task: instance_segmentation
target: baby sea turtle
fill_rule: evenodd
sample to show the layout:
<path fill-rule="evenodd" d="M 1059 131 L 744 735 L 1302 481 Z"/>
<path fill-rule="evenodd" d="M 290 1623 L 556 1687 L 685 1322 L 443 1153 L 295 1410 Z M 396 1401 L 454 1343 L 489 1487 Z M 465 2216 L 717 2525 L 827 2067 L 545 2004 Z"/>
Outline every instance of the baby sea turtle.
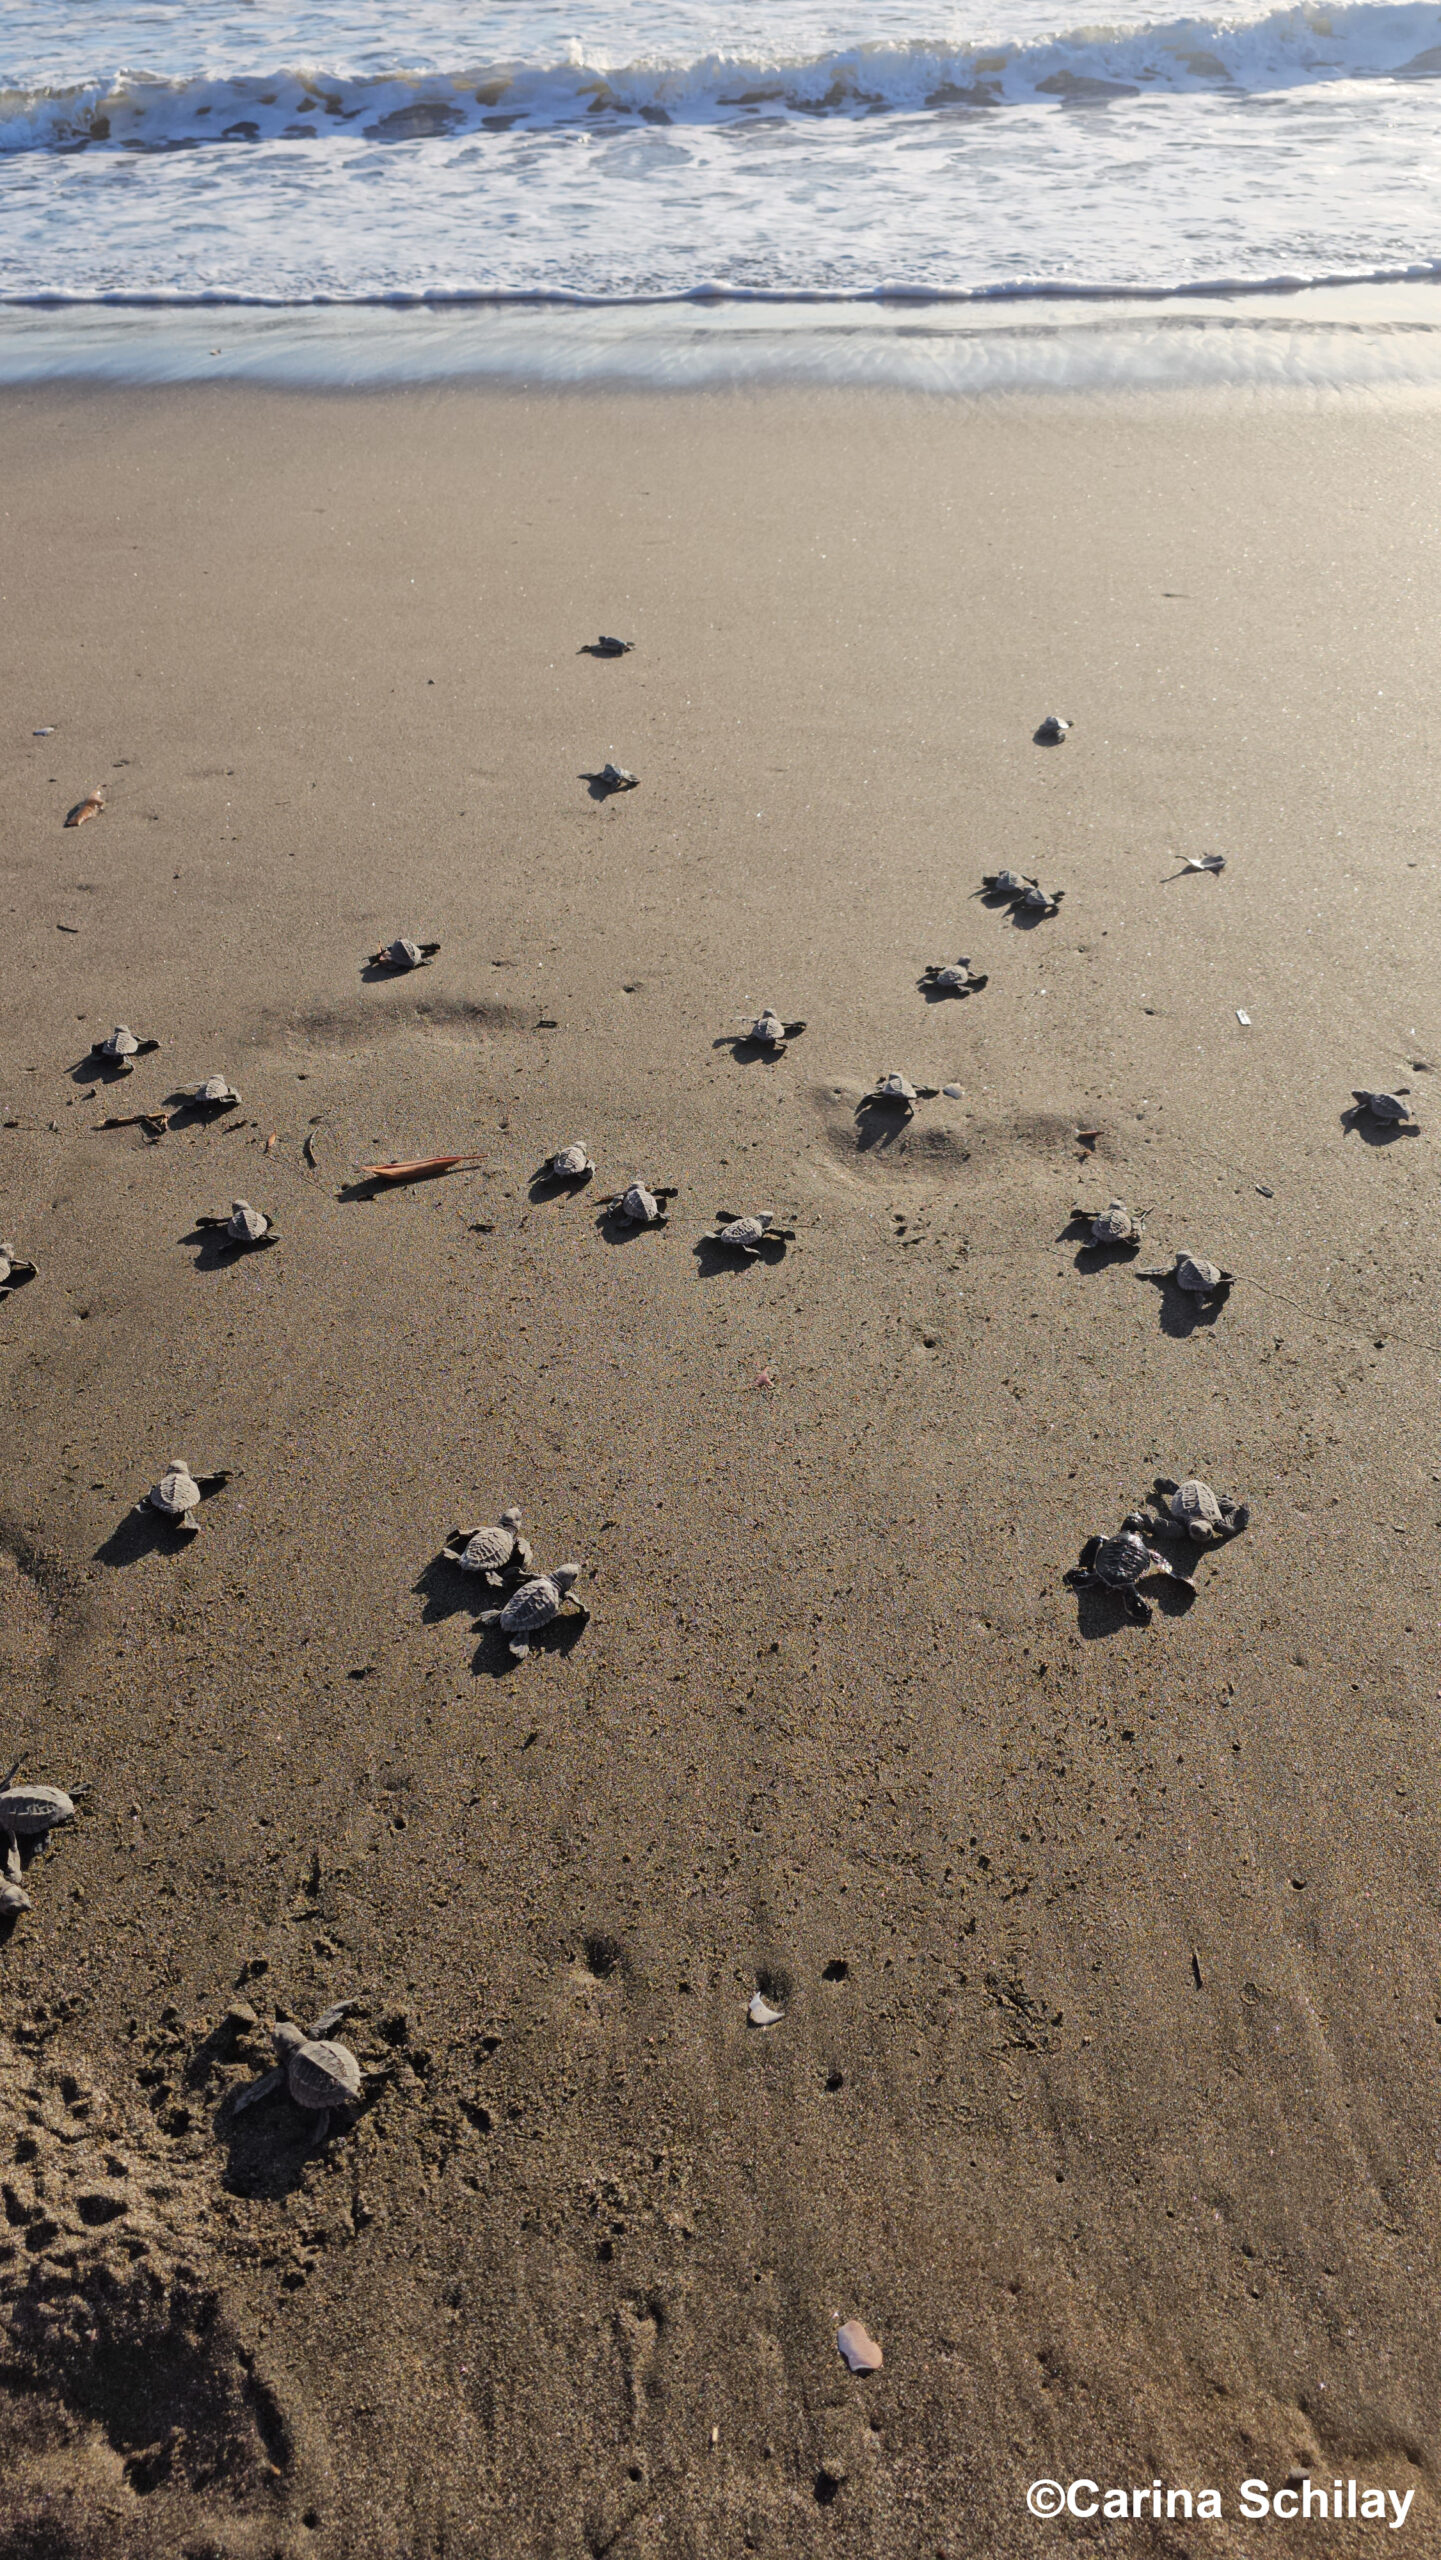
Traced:
<path fill-rule="evenodd" d="M 982 990 L 988 982 L 987 975 L 974 973 L 970 959 L 962 957 L 949 964 L 929 964 L 922 973 L 920 985 L 940 995 L 964 997 Z"/>
<path fill-rule="evenodd" d="M 1163 1512 L 1163 1526 L 1175 1534 L 1186 1534 L 1197 1543 L 1220 1542 L 1242 1533 L 1249 1524 L 1249 1506 L 1218 1495 L 1201 1480 L 1189 1479 L 1179 1484 L 1158 1476 L 1150 1499 Z"/>
<path fill-rule="evenodd" d="M 1062 743 L 1073 724 L 1059 714 L 1053 713 L 1045 716 L 1034 734 L 1035 743 L 1051 745 Z"/>
<path fill-rule="evenodd" d="M 639 786 L 639 776 L 631 771 L 608 762 L 601 769 L 599 780 L 608 792 L 626 791 Z"/>
<path fill-rule="evenodd" d="M 368 955 L 368 964 L 397 972 L 405 972 L 428 964 L 442 947 L 438 941 L 418 943 L 403 935 L 382 948 Z"/>
<path fill-rule="evenodd" d="M 901 1112 L 908 1120 L 913 1114 L 917 1100 L 938 1098 L 940 1088 L 917 1087 L 898 1071 L 887 1071 L 881 1075 L 872 1091 L 863 1097 L 860 1110 L 877 1109 Z"/>
<path fill-rule="evenodd" d="M 748 1027 L 738 1035 L 736 1045 L 741 1047 L 754 1046 L 774 1055 L 783 1053 L 789 1041 L 801 1035 L 807 1027 L 804 1020 L 783 1021 L 771 1007 L 765 1007 L 757 1018 L 748 1019 Z"/>
<path fill-rule="evenodd" d="M 576 1141 L 557 1150 L 545 1160 L 540 1170 L 539 1180 L 560 1184 L 582 1185 L 592 1178 L 596 1169 L 584 1141 Z"/>
<path fill-rule="evenodd" d="M 1139 1248 L 1144 1232 L 1142 1222 L 1129 1211 L 1123 1203 L 1113 1199 L 1102 1212 L 1097 1213 L 1085 1207 L 1078 1207 L 1073 1213 L 1074 1218 L 1089 1223 L 1090 1241 L 1093 1246 L 1118 1250 L 1133 1251 Z"/>
<path fill-rule="evenodd" d="M 604 657 L 617 657 L 631 652 L 635 646 L 633 642 L 610 635 L 602 634 L 595 643 L 591 645 L 591 654 Z"/>
<path fill-rule="evenodd" d="M 497 1625 L 515 1658 L 525 1658 L 531 1650 L 529 1638 L 566 1611 L 585 1619 L 590 1615 L 587 1607 L 573 1598 L 573 1586 L 583 1570 L 579 1563 L 569 1562 L 522 1584 L 501 1608 L 482 1611 L 479 1622 L 483 1625 Z"/>
<path fill-rule="evenodd" d="M 348 2047 L 330 2039 L 330 2032 L 354 2004 L 341 2002 L 325 2012 L 308 2032 L 288 2021 L 280 2021 L 271 2034 L 279 2060 L 277 2066 L 236 2097 L 234 2113 L 261 2101 L 283 2085 L 295 2105 L 316 2115 L 316 2123 L 308 2149 L 315 2152 L 327 2137 L 331 2110 L 354 2103 L 362 2094 L 362 2074 L 358 2060 Z"/>
<path fill-rule="evenodd" d="M 203 1498 L 222 1487 L 228 1480 L 228 1471 L 220 1471 L 197 1481 L 192 1475 L 184 1458 L 174 1458 L 159 1481 L 140 1501 L 137 1508 L 151 1512 L 185 1534 L 192 1535 L 198 1530 L 198 1520 L 193 1516 Z"/>
<path fill-rule="evenodd" d="M 1390 1125 L 1405 1124 L 1416 1125 L 1416 1117 L 1409 1104 L 1402 1098 L 1409 1093 L 1409 1086 L 1400 1086 L 1390 1092 L 1353 1089 L 1354 1101 L 1358 1109 L 1380 1123 Z"/>
<path fill-rule="evenodd" d="M 499 1524 L 454 1530 L 446 1542 L 443 1554 L 464 1571 L 482 1574 L 490 1584 L 499 1587 L 505 1573 L 528 1572 L 532 1563 L 532 1550 L 520 1533 L 522 1513 L 513 1507 L 502 1513 Z"/>
<path fill-rule="evenodd" d="M 1144 1278 L 1171 1283 L 1188 1294 L 1204 1300 L 1214 1298 L 1224 1300 L 1234 1282 L 1235 1275 L 1183 1247 L 1177 1253 L 1174 1264 L 1169 1271 L 1143 1274 Z"/>
<path fill-rule="evenodd" d="M 160 1044 L 156 1039 L 140 1039 L 126 1025 L 118 1025 L 104 1040 L 94 1043 L 89 1054 L 98 1059 L 113 1076 L 132 1073 L 136 1057 L 156 1051 Z"/>
<path fill-rule="evenodd" d="M 758 1258 L 763 1244 L 786 1243 L 795 1239 L 795 1230 L 775 1225 L 774 1214 L 769 1212 L 740 1215 L 726 1211 L 716 1213 L 717 1223 L 710 1240 L 739 1252 L 748 1259 Z"/>
<path fill-rule="evenodd" d="M 278 1240 L 278 1231 L 268 1213 L 258 1210 L 243 1199 L 236 1199 L 228 1215 L 218 1213 L 198 1216 L 195 1221 L 196 1229 L 222 1232 L 225 1241 L 222 1249 L 240 1251 L 271 1244 Z"/>
<path fill-rule="evenodd" d="M 621 1194 L 613 1195 L 604 1203 L 615 1220 L 633 1227 L 665 1226 L 668 1222 L 668 1212 L 660 1205 L 677 1197 L 676 1187 L 662 1187 L 652 1190 L 640 1181 L 635 1181 Z"/>
<path fill-rule="evenodd" d="M 14 1245 L 8 1242 L 0 1242 L 0 1301 L 36 1277 L 37 1267 L 34 1262 L 20 1255 Z"/>
<path fill-rule="evenodd" d="M 231 1109 L 240 1104 L 242 1098 L 239 1092 L 231 1086 L 224 1075 L 217 1073 L 208 1077 L 196 1087 L 189 1090 L 185 1098 L 196 1108 L 210 1114 L 217 1114 Z"/>
<path fill-rule="evenodd" d="M 76 1808 L 73 1796 L 65 1790 L 44 1784 L 16 1785 L 21 1762 L 15 1762 L 0 1785 L 0 1919 L 13 1917 L 33 1906 L 21 1883 L 20 1839 L 47 1840 L 52 1831 L 73 1820 Z"/>
<path fill-rule="evenodd" d="M 994 874 L 982 875 L 983 890 L 991 897 L 1005 900 L 1014 911 L 1044 916 L 1055 915 L 1065 894 L 1063 890 L 1046 892 L 1035 879 L 1004 868 Z"/>
<path fill-rule="evenodd" d="M 1066 1582 L 1076 1588 L 1103 1588 L 1113 1593 L 1136 1623 L 1150 1623 L 1151 1607 L 1141 1596 L 1137 1585 L 1154 1576 L 1179 1579 L 1168 1562 L 1148 1544 L 1143 1533 L 1148 1524 L 1141 1513 L 1131 1513 L 1116 1536 L 1089 1538 L 1082 1550 L 1079 1565 L 1065 1573 Z"/>

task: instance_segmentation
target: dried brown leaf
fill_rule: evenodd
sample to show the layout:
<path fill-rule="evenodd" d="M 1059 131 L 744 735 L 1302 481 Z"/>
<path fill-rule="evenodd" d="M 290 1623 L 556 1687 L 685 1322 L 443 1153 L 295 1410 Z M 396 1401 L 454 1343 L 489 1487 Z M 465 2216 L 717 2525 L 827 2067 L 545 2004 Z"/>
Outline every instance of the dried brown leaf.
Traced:
<path fill-rule="evenodd" d="M 479 1159 L 465 1153 L 437 1155 L 425 1158 L 384 1164 L 363 1166 L 359 1169 L 361 1178 L 376 1181 L 400 1182 L 458 1168 L 475 1169 Z"/>
<path fill-rule="evenodd" d="M 106 791 L 104 786 L 97 786 L 68 812 L 63 823 L 66 828 L 78 827 L 102 813 L 106 803 Z"/>

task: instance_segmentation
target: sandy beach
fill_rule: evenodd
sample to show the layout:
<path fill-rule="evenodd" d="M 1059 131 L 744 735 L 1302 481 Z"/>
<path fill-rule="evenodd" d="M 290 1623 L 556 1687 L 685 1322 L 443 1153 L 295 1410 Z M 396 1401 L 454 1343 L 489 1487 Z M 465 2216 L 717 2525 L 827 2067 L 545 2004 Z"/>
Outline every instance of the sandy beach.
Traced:
<path fill-rule="evenodd" d="M 1355 2481 L 1386 2517 L 1289 2527 L 1308 2551 L 1438 2553 L 1436 1644 L 1438 1112 L 1435 403 L 930 402 L 896 395 L 306 394 L 221 389 L 0 394 L 3 903 L 0 1231 L 39 1271 L 0 1306 L 0 1759 L 82 1795 L 0 1948 L 0 2519 L 22 2560 L 732 2560 L 739 2554 L 1002 2560 L 1059 2545 L 1247 2560 L 1282 2537 L 1241 2514 L 1241 2482 Z M 1163 1473 L 1251 1503 L 1246 1535 L 1191 1559 L 1144 1629 L 1062 1578 Z M 589 1622 L 515 1663 L 442 1543 L 514 1502 L 541 1567 L 579 1559 Z M 348 2000 L 366 2099 L 317 2152 L 287 2098 L 231 2112 L 271 2056 L 270 2025 Z M 133 1507 L 175 1454 L 230 1477 L 185 1545 Z M 1035 2520 L 1027 2486 L 1083 2479 L 1162 2495 L 1129 2523 Z M 219 1070 L 243 1099 L 216 1122 L 99 1129 Z M 1096 1263 L 1070 1213 L 1119 1196 L 1146 1222 L 1139 1256 Z M 750 1265 L 703 1243 L 719 1211 L 770 1211 L 796 1241 Z M 634 1177 L 678 1188 L 667 1228 L 617 1237 L 599 1201 Z M 194 1224 L 242 1195 L 275 1219 L 274 1248 L 226 1258 Z M 1149 1279 L 1187 1245 L 1238 1275 L 1206 1311 Z M 1033 928 L 975 895 L 1005 865 L 1066 894 Z M 464 1149 L 477 1169 L 376 1195 L 364 1165 Z M 1420 1134 L 1348 1122 L 1353 1090 L 1402 1084 Z M 878 1127 L 862 1098 L 885 1069 L 947 1092 Z M 535 1195 L 541 1159 L 583 1138 L 599 1170 L 585 1190 Z M 808 1027 L 775 1061 L 730 1045 L 763 1004 Z M 162 1045 L 108 1085 L 87 1053 L 118 1022 Z M 365 956 L 398 933 L 441 944 L 422 973 L 382 980 Z M 921 971 L 967 954 L 984 992 L 928 1002 Z M 882 2370 L 852 2376 L 834 2341 L 857 2318 L 884 2347 Z M 1220 2520 L 1164 2519 L 1168 2490 L 1220 2496 Z M 593 796 L 608 759 L 641 787 Z"/>

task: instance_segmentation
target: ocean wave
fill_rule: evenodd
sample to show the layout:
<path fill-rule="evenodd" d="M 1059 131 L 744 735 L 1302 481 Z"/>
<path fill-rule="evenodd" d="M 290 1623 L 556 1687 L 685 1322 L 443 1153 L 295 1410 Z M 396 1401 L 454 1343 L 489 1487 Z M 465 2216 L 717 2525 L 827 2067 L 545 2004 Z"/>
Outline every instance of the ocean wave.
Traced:
<path fill-rule="evenodd" d="M 711 53 L 685 61 L 589 62 L 575 44 L 549 62 L 493 62 L 462 70 L 333 75 L 311 64 L 249 75 L 168 77 L 126 70 L 47 86 L 0 88 L 0 153 L 124 150 L 146 153 L 280 141 L 318 143 L 341 133 L 374 144 L 417 143 L 461 135 L 572 127 L 631 118 L 658 125 L 976 111 L 1042 103 L 1072 106 L 1167 93 L 1261 94 L 1343 81 L 1424 81 L 1441 77 L 1441 12 L 1435 5 L 1359 0 L 1334 10 L 1292 8 L 1249 19 L 1195 16 L 1140 27 L 1090 28 L 1012 43 L 944 45 L 924 39 L 846 45 L 802 59 Z"/>

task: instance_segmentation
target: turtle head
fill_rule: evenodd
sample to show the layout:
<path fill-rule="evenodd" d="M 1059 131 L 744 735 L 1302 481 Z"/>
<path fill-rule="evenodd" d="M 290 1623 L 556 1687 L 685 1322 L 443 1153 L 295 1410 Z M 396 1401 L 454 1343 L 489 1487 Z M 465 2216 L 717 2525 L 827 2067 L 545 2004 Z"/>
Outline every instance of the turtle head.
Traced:
<path fill-rule="evenodd" d="M 500 1514 L 500 1525 L 514 1532 L 520 1528 L 522 1521 L 522 1514 L 518 1507 L 511 1507 Z"/>
<path fill-rule="evenodd" d="M 549 1578 L 557 1590 L 563 1595 L 567 1594 L 580 1577 L 582 1570 L 581 1564 L 577 1562 L 568 1562 L 555 1567 Z"/>
<path fill-rule="evenodd" d="M 291 2021 L 280 2021 L 273 2030 L 273 2042 L 278 2055 L 285 2061 L 307 2042 L 303 2031 Z"/>

